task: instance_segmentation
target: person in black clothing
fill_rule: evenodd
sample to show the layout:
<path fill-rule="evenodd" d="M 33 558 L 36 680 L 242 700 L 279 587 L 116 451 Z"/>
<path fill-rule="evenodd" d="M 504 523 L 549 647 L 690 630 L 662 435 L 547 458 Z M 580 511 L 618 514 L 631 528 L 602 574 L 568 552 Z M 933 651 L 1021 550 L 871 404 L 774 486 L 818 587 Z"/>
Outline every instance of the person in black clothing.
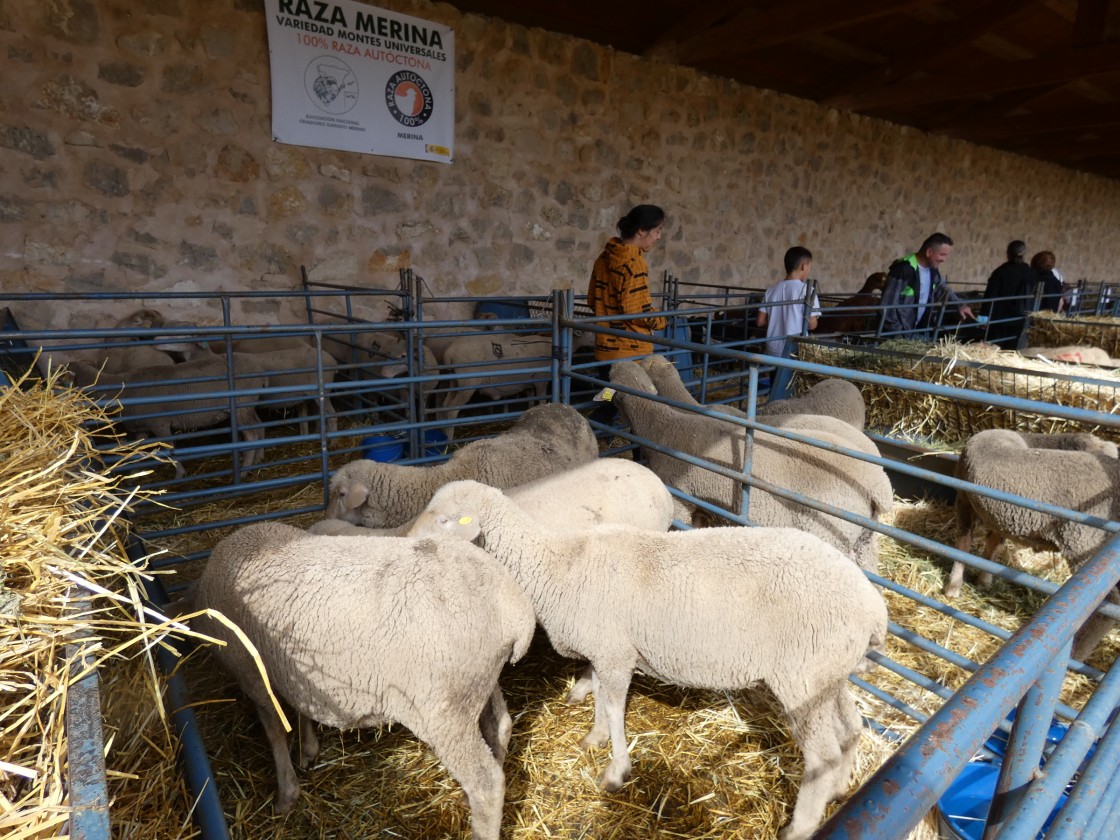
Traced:
<path fill-rule="evenodd" d="M 1031 267 L 1036 273 L 1039 282 L 1043 283 L 1043 294 L 1040 305 L 1040 309 L 1059 312 L 1063 311 L 1065 301 L 1062 294 L 1062 279 L 1055 273 L 1056 258 L 1052 251 L 1039 251 L 1031 260 Z"/>
<path fill-rule="evenodd" d="M 1007 261 L 996 269 L 989 278 L 984 294 L 984 298 L 1011 298 L 992 301 L 987 304 L 990 323 L 987 340 L 1005 349 L 1016 349 L 1025 334 L 1024 328 L 1027 314 L 1033 309 L 1034 295 L 1038 280 L 1037 275 L 1025 261 L 1026 243 L 1016 240 L 1007 245 Z"/>

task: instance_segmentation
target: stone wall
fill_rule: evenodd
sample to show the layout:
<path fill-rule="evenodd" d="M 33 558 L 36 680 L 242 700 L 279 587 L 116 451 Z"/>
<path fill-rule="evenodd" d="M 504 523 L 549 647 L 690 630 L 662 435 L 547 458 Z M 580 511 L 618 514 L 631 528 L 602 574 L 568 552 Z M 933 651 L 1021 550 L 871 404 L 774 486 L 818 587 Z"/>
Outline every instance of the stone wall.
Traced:
<path fill-rule="evenodd" d="M 1119 183 L 924 133 L 601 48 L 583 41 L 474 16 L 421 0 L 385 0 L 380 5 L 454 27 L 457 41 L 456 162 L 447 165 L 281 145 L 271 141 L 268 53 L 261 0 L 6 0 L 0 10 L 0 281 L 6 291 L 145 292 L 297 288 L 301 264 L 316 278 L 391 288 L 401 267 L 412 266 L 438 295 L 543 292 L 558 286 L 584 289 L 589 268 L 619 215 L 635 202 L 658 202 L 670 213 L 665 238 L 650 259 L 655 277 L 665 269 L 685 279 L 764 287 L 780 275 L 782 253 L 791 244 L 807 244 L 817 255 L 814 272 L 826 291 L 850 290 L 937 228 L 959 242 L 948 268 L 951 281 L 981 281 L 1000 260 L 1007 240 L 1024 237 L 1032 249 L 1053 249 L 1067 278 L 1104 279 L 1112 271 L 1112 240 L 1120 225 Z M 89 324 L 109 317 L 112 304 L 23 314 L 29 325 Z M 275 301 L 261 301 L 249 313 L 260 323 L 279 318 Z"/>

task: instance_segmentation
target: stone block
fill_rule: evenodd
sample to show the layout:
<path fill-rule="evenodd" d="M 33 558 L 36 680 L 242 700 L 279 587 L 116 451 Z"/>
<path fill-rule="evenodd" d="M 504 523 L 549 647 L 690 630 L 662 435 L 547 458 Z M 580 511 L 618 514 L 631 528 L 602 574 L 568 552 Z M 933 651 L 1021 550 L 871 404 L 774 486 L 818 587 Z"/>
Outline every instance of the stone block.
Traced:
<path fill-rule="evenodd" d="M 49 138 L 44 132 L 25 126 L 0 125 L 0 146 L 27 154 L 37 160 L 43 160 L 55 154 L 55 149 Z"/>
<path fill-rule="evenodd" d="M 139 65 L 124 61 L 108 61 L 99 63 L 98 68 L 98 78 L 109 83 L 125 87 L 137 87 L 145 81 L 146 75 L 144 68 Z"/>
<path fill-rule="evenodd" d="M 167 274 L 167 269 L 152 257 L 145 254 L 118 251 L 113 253 L 110 259 L 112 263 L 123 269 L 150 279 L 159 279 Z"/>
<path fill-rule="evenodd" d="M 194 122 L 205 132 L 213 136 L 232 136 L 237 134 L 239 128 L 237 120 L 228 109 L 220 108 L 215 108 L 207 111 L 195 118 Z"/>
<path fill-rule="evenodd" d="M 209 82 L 208 78 L 202 67 L 194 64 L 182 63 L 171 65 L 165 69 L 161 86 L 161 90 L 168 93 L 190 95 L 196 95 L 204 92 Z"/>
<path fill-rule="evenodd" d="M 211 272 L 220 267 L 217 252 L 213 247 L 201 245 L 182 240 L 179 247 L 180 256 L 178 264 L 195 270 Z"/>
<path fill-rule="evenodd" d="M 238 183 L 243 183 L 256 180 L 260 173 L 261 167 L 251 153 L 241 147 L 231 143 L 223 147 L 219 153 L 215 175 L 221 179 Z"/>
<path fill-rule="evenodd" d="M 73 44 L 84 45 L 94 45 L 99 41 L 101 33 L 100 20 L 96 5 L 90 0 L 56 0 L 42 5 L 47 33 Z"/>
<path fill-rule="evenodd" d="M 169 46 L 169 39 L 161 32 L 154 30 L 145 30 L 137 32 L 123 34 L 117 40 L 117 45 L 126 52 L 143 57 L 152 57 L 158 55 L 167 55 Z"/>
<path fill-rule="evenodd" d="M 70 75 L 64 75 L 44 83 L 37 106 L 77 119 L 112 126 L 119 124 L 120 114 L 115 110 L 99 103 L 97 92 L 90 86 Z"/>
<path fill-rule="evenodd" d="M 381 185 L 369 185 L 362 190 L 361 198 L 363 213 L 368 216 L 401 212 L 405 207 L 405 203 L 395 191 Z"/>
<path fill-rule="evenodd" d="M 297 215 L 305 209 L 307 201 L 306 197 L 298 187 L 292 186 L 287 186 L 271 193 L 269 197 L 268 215 L 271 220 L 281 219 Z"/>
<path fill-rule="evenodd" d="M 110 144 L 108 149 L 119 156 L 134 163 L 141 164 L 145 163 L 150 159 L 151 155 L 145 150 L 133 147 L 129 147 L 116 144 Z"/>
<path fill-rule="evenodd" d="M 83 169 L 83 183 L 88 187 L 106 196 L 113 197 L 122 197 L 128 194 L 130 190 L 128 176 L 124 170 L 108 162 L 96 159 L 90 159 Z"/>

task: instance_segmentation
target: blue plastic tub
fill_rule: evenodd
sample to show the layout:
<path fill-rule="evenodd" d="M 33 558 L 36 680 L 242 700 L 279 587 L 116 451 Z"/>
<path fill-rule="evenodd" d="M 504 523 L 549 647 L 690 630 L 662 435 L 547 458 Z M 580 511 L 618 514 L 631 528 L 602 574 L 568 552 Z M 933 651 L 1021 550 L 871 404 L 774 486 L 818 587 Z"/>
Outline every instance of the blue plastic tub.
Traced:
<path fill-rule="evenodd" d="M 361 442 L 363 457 L 370 460 L 386 463 L 398 460 L 404 455 L 405 441 L 393 435 L 376 435 L 363 438 Z"/>
<path fill-rule="evenodd" d="M 973 761 L 966 766 L 938 801 L 937 808 L 939 835 L 946 840 L 982 840 L 990 807 L 995 791 L 1001 765 L 995 762 Z M 1042 839 L 1059 809 L 1064 805 L 1068 796 L 1062 793 L 1054 810 L 1037 836 Z"/>
<path fill-rule="evenodd" d="M 448 438 L 446 433 L 439 429 L 429 429 L 424 431 L 424 453 L 425 457 L 431 457 L 443 455 L 447 452 Z"/>
<path fill-rule="evenodd" d="M 1062 740 L 1068 729 L 1067 725 L 1054 718 L 1049 728 L 1046 741 L 1046 745 L 1043 750 L 1043 763 L 1058 743 Z M 995 755 L 1001 757 L 1005 756 L 1009 737 L 1007 732 L 997 729 L 985 742 L 984 747 Z M 1014 722 L 1017 709 L 1012 709 L 1006 719 L 1009 724 Z"/>

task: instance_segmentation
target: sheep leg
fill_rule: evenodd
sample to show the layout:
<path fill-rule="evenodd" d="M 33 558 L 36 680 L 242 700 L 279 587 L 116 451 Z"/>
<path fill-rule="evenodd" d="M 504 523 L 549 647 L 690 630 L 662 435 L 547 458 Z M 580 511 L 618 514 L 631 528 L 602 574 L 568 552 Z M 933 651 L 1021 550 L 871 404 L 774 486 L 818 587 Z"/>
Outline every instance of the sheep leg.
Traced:
<path fill-rule="evenodd" d="M 629 668 L 615 669 L 604 674 L 596 667 L 595 695 L 597 709 L 601 701 L 609 730 L 612 748 L 612 760 L 599 778 L 599 788 L 608 793 L 617 791 L 631 775 L 631 764 L 625 732 L 625 712 L 626 700 L 633 670 L 633 665 Z"/>
<path fill-rule="evenodd" d="M 299 434 L 306 437 L 309 433 L 308 410 L 306 401 L 301 401 L 298 406 L 297 410 L 299 419 Z"/>
<path fill-rule="evenodd" d="M 787 706 L 794 736 L 802 750 L 804 762 L 804 773 L 790 822 L 779 834 L 780 840 L 807 840 L 817 828 L 826 806 L 834 793 L 850 773 L 850 765 L 842 766 L 845 755 L 837 738 L 835 718 L 837 708 L 835 698 L 818 696 L 809 700 L 797 709 Z M 842 685 L 833 690 L 843 690 Z"/>
<path fill-rule="evenodd" d="M 1113 619 L 1094 613 L 1075 635 L 1071 654 L 1073 658 L 1083 662 L 1087 662 L 1087 657 L 1091 656 L 1099 643 L 1111 630 L 1117 624 Z M 1106 601 L 1112 603 L 1120 603 L 1120 597 L 1115 589 L 1110 592 Z"/>
<path fill-rule="evenodd" d="M 338 430 L 338 420 L 335 408 L 329 396 L 324 396 L 322 405 L 323 415 L 323 419 L 326 424 L 327 433 L 336 433 Z"/>
<path fill-rule="evenodd" d="M 480 720 L 480 727 L 484 739 L 499 763 L 503 762 L 506 755 L 512 732 L 512 720 L 499 685 L 495 683 L 495 687 L 487 704 L 484 706 Z"/>
<path fill-rule="evenodd" d="M 588 695 L 592 693 L 593 668 L 589 663 L 572 686 L 565 700 L 568 705 L 577 705 L 583 703 L 586 699 Z"/>
<path fill-rule="evenodd" d="M 444 396 L 444 400 L 443 409 L 445 410 L 444 419 L 446 421 L 454 420 L 458 415 L 463 406 L 467 404 L 475 392 L 474 387 L 456 391 L 447 391 Z M 453 426 L 447 426 L 447 432 L 449 440 L 453 437 L 455 429 Z"/>
<path fill-rule="evenodd" d="M 834 722 L 834 729 L 841 752 L 840 765 L 841 771 L 837 774 L 835 787 L 830 798 L 834 800 L 846 797 L 850 784 L 851 770 L 855 765 L 857 751 L 863 727 L 863 720 L 849 691 L 845 687 L 835 696 L 836 716 Z M 843 772 L 844 768 L 848 768 L 847 772 Z"/>
<path fill-rule="evenodd" d="M 320 753 L 320 743 L 316 733 L 315 722 L 306 716 L 299 714 L 299 755 L 298 762 L 300 769 L 306 769 L 315 763 Z"/>
<path fill-rule="evenodd" d="M 265 436 L 264 430 L 258 427 L 261 421 L 254 407 L 249 406 L 237 409 L 237 419 L 239 426 L 239 430 L 243 439 L 248 442 L 257 442 L 263 440 Z M 260 453 L 260 449 L 249 449 L 244 453 L 242 464 L 243 468 L 249 468 L 255 463 Z"/>
<path fill-rule="evenodd" d="M 985 540 L 985 558 L 990 560 L 993 559 L 995 554 L 1003 540 L 1003 536 L 993 529 L 990 529 Z M 993 581 L 993 575 L 989 572 L 981 572 L 977 581 L 977 585 L 984 588 L 990 587 Z"/>
<path fill-rule="evenodd" d="M 966 553 L 971 553 L 972 547 L 972 530 L 974 523 L 974 513 L 967 493 L 959 490 L 956 495 L 955 506 L 955 514 L 957 535 L 956 548 Z M 959 596 L 963 582 L 964 564 L 959 562 L 954 562 L 949 580 L 944 585 L 942 591 L 943 595 L 948 598 L 955 598 Z M 956 476 L 962 478 L 966 477 L 963 472 L 962 465 L 958 464 Z"/>
<path fill-rule="evenodd" d="M 472 840 L 498 840 L 505 792 L 505 777 L 500 763 L 483 738 L 475 720 L 450 721 L 444 718 L 436 726 L 409 726 L 413 733 L 431 747 L 450 774 L 463 788 L 471 811 L 472 829 Z"/>
<path fill-rule="evenodd" d="M 299 785 L 289 751 L 288 737 L 282 725 L 278 714 L 270 701 L 255 703 L 269 742 L 277 773 L 278 790 L 274 808 L 277 814 L 289 812 L 299 799 Z"/>
<path fill-rule="evenodd" d="M 604 704 L 604 698 L 600 690 L 598 677 L 593 667 L 590 667 L 590 688 L 594 695 L 594 720 L 592 728 L 580 741 L 580 746 L 585 749 L 602 746 L 607 743 L 610 737 L 610 732 Z"/>

